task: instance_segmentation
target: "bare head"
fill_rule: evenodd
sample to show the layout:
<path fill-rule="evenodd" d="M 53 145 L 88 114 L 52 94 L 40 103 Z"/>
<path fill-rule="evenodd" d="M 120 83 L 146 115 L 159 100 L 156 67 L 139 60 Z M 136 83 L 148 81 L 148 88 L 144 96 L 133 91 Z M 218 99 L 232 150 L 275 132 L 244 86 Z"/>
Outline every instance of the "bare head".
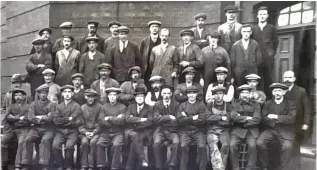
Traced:
<path fill-rule="evenodd" d="M 290 86 L 293 85 L 296 79 L 295 74 L 293 71 L 289 70 L 290 71 L 286 71 L 283 76 L 283 81 L 286 85 Z"/>

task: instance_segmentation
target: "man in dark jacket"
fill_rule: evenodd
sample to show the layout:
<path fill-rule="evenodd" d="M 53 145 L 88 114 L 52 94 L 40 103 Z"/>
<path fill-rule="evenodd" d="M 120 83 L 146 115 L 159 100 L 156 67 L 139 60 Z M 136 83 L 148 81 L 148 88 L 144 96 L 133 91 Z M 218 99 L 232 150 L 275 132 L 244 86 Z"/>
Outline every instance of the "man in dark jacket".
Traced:
<path fill-rule="evenodd" d="M 83 54 L 89 50 L 88 46 L 88 42 L 86 40 L 87 37 L 94 37 L 98 38 L 99 42 L 98 40 L 97 52 L 98 51 L 102 53 L 104 52 L 104 43 L 105 39 L 101 37 L 97 34 L 98 26 L 99 26 L 99 22 L 95 21 L 88 21 L 87 24 L 88 31 L 88 35 L 83 37 L 83 38 L 79 40 L 79 48 L 80 54 Z"/>
<path fill-rule="evenodd" d="M 64 48 L 63 41 L 63 36 L 65 35 L 69 35 L 69 34 L 71 35 L 73 24 L 72 22 L 64 22 L 59 26 L 60 28 L 62 33 L 62 37 L 61 37 L 56 40 L 52 49 L 53 54 L 54 54 L 58 53 L 56 52 L 63 49 Z M 71 47 L 74 49 L 78 50 L 79 46 L 78 48 L 78 43 L 75 39 L 73 42 L 72 40 Z"/>
<path fill-rule="evenodd" d="M 202 49 L 207 46 L 209 45 L 210 35 L 211 34 L 210 30 L 205 27 L 204 27 L 206 19 L 207 19 L 207 15 L 204 13 L 200 13 L 196 15 L 195 14 L 194 18 L 196 21 L 196 27 L 195 27 L 192 29 L 194 33 L 194 37 L 193 42 L 194 43 L 199 46 L 200 49 Z"/>
<path fill-rule="evenodd" d="M 109 37 L 109 38 L 105 40 L 104 45 L 104 52 L 103 54 L 107 57 L 109 56 L 111 49 L 114 45 L 116 45 L 119 40 L 118 33 L 118 29 L 121 25 L 121 23 L 117 21 L 112 21 L 108 23 L 108 27 L 109 27 L 111 33 L 111 37 Z"/>
<path fill-rule="evenodd" d="M 85 89 L 81 86 L 83 86 L 83 82 L 84 76 L 80 73 L 76 73 L 72 75 L 72 82 L 74 89 L 74 94 L 72 96 L 72 100 L 79 104 L 81 106 L 86 103 L 85 94 Z"/>
<path fill-rule="evenodd" d="M 43 49 L 46 53 L 51 55 L 52 57 L 53 55 L 52 49 L 53 47 L 53 43 L 51 41 L 51 37 L 50 37 L 52 33 L 52 29 L 50 28 L 44 28 L 40 30 L 39 29 L 38 35 L 45 41 L 43 45 Z M 32 47 L 30 54 L 34 54 L 36 51 L 34 47 Z M 53 59 L 55 58 L 52 58 L 52 61 L 54 61 Z"/>
<path fill-rule="evenodd" d="M 248 85 L 245 84 L 238 87 L 238 91 L 240 95 L 239 99 L 233 102 L 231 109 L 231 120 L 233 121 L 234 125 L 231 131 L 230 150 L 230 154 L 233 170 L 239 170 L 239 156 L 238 145 L 244 141 L 248 144 L 247 159 L 247 170 L 253 170 L 256 166 L 257 158 L 256 139 L 259 135 L 259 131 L 258 126 L 261 120 L 261 108 L 260 104 L 250 100 L 249 97 L 251 89 L 252 88 Z"/>
<path fill-rule="evenodd" d="M 164 84 L 161 88 L 160 92 L 163 99 L 155 104 L 153 110 L 153 121 L 155 128 L 153 136 L 154 142 L 153 147 L 155 160 L 157 170 L 161 170 L 165 167 L 162 158 L 162 147 L 164 141 L 169 141 L 171 150 L 170 158 L 167 161 L 170 170 L 175 170 L 178 164 L 179 146 L 179 140 L 177 124 L 176 119 L 176 115 L 179 103 L 173 99 L 173 87 Z"/>
<path fill-rule="evenodd" d="M 193 140 L 197 146 L 197 157 L 199 170 L 206 170 L 207 160 L 206 140 L 206 136 L 204 133 L 205 116 L 206 106 L 202 101 L 198 101 L 197 98 L 199 90 L 196 86 L 192 86 L 185 90 L 188 98 L 186 102 L 181 103 L 178 109 L 177 114 L 177 120 L 179 124 L 180 132 L 180 143 L 181 147 L 180 170 L 187 170 L 188 161 L 189 153 L 189 145 Z"/>

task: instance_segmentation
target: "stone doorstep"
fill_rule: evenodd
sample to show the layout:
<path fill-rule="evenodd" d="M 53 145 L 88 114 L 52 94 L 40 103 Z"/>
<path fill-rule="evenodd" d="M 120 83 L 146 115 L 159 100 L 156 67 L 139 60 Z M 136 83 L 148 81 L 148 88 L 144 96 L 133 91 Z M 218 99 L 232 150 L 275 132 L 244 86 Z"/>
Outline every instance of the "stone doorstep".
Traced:
<path fill-rule="evenodd" d="M 300 150 L 301 154 L 301 156 L 306 157 L 307 157 L 311 158 L 316 159 L 316 146 L 301 146 Z"/>

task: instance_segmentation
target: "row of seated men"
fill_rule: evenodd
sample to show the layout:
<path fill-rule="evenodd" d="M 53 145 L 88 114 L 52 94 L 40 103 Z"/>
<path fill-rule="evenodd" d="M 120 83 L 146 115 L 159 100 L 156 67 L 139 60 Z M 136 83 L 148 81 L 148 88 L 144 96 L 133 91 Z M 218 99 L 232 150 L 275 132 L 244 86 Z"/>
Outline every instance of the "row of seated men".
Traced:
<path fill-rule="evenodd" d="M 197 146 L 197 162 L 200 170 L 205 170 L 209 158 L 214 169 L 226 169 L 228 157 L 230 157 L 232 169 L 239 169 L 238 146 L 244 140 L 248 145 L 248 164 L 247 169 L 257 169 L 256 163 L 258 158 L 262 169 L 267 169 L 269 156 L 267 151 L 272 141 L 281 145 L 281 157 L 280 169 L 297 168 L 298 164 L 292 159 L 297 150 L 293 149 L 294 129 L 297 110 L 293 101 L 283 97 L 285 93 L 289 93 L 289 86 L 294 86 L 294 73 L 290 71 L 286 72 L 284 76 L 286 84 L 274 83 L 271 87 L 274 98 L 264 103 L 254 91 L 259 76 L 249 74 L 246 78 L 250 85 L 245 84 L 237 88 L 238 99 L 231 102 L 229 93 L 230 87 L 224 85 L 225 77 L 227 70 L 221 67 L 216 69 L 218 82 L 211 87 L 209 97 L 205 104 L 203 100 L 202 87 L 193 81 L 195 69 L 188 66 L 183 72 L 186 82 L 177 86 L 175 90 L 170 85 L 162 85 L 163 78 L 159 76 L 153 76 L 150 80 L 152 88 L 149 94 L 145 85 L 141 83 L 139 77 L 141 72 L 139 67 L 134 67 L 128 72 L 132 80 L 123 83 L 119 89 L 119 83 L 109 77 L 111 70 L 111 65 L 104 63 L 99 66 L 100 77 L 107 80 L 105 84 L 93 83 L 89 89 L 84 89 L 82 85 L 84 77 L 81 73 L 72 74 L 73 86 L 65 85 L 57 89 L 61 93 L 60 101 L 53 98 L 58 98 L 51 89 L 55 72 L 49 68 L 43 71 L 44 78 L 47 82 L 36 89 L 36 97 L 30 105 L 26 101 L 26 92 L 22 89 L 15 89 L 11 92 L 12 102 L 8 107 L 4 119 L 5 124 L 2 142 L 3 152 L 14 135 L 18 136 L 19 143 L 15 163 L 16 169 L 30 169 L 34 141 L 40 140 L 39 151 L 40 158 L 39 162 L 46 170 L 51 158 L 54 159 L 59 169 L 72 169 L 74 147 L 79 137 L 80 143 L 80 162 L 82 170 L 96 168 L 102 169 L 106 167 L 105 148 L 111 146 L 112 156 L 111 169 L 119 169 L 123 142 L 131 141 L 128 161 L 126 165 L 126 170 L 131 170 L 137 167 L 148 167 L 148 162 L 143 153 L 143 141 L 153 141 L 154 156 L 156 168 L 162 169 L 164 164 L 161 157 L 162 144 L 164 140 L 168 140 L 171 146 L 171 155 L 167 163 L 170 169 L 176 169 L 187 170 L 189 143 L 193 140 Z M 305 131 L 309 127 L 305 116 L 305 123 L 301 122 Z M 62 144 L 65 144 L 65 159 L 62 155 Z M 206 144 L 208 144 L 211 156 L 207 157 Z M 260 122 L 265 127 L 259 132 Z M 130 95 L 126 90 L 133 89 Z M 222 144 L 218 149 L 218 142 Z"/>

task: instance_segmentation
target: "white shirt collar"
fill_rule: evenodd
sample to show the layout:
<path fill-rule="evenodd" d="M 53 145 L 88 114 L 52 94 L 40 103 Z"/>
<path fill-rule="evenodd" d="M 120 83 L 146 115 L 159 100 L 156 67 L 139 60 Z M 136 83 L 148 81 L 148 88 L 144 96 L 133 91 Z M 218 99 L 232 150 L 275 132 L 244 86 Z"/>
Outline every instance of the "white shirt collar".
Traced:
<path fill-rule="evenodd" d="M 262 31 L 263 29 L 267 24 L 267 22 L 263 23 L 259 22 L 258 25 L 259 26 Z"/>
<path fill-rule="evenodd" d="M 190 83 L 186 82 L 186 87 L 191 87 L 193 84 L 193 82 Z"/>
<path fill-rule="evenodd" d="M 293 84 L 289 87 L 289 91 L 291 91 L 294 86 L 294 84 Z"/>
<path fill-rule="evenodd" d="M 157 91 L 159 92 L 155 92 L 155 95 L 157 99 L 159 97 L 159 93 L 161 92 Z"/>
<path fill-rule="evenodd" d="M 191 42 L 187 43 L 189 44 L 184 44 L 184 48 L 187 48 L 190 44 L 191 46 Z"/>
<path fill-rule="evenodd" d="M 128 40 L 124 42 L 120 40 L 119 43 L 120 52 L 123 52 L 123 47 L 125 47 L 126 48 L 128 44 Z"/>
<path fill-rule="evenodd" d="M 70 100 L 67 102 L 65 99 L 64 101 L 64 102 L 66 106 L 72 101 Z"/>
<path fill-rule="evenodd" d="M 247 49 L 250 41 L 250 40 L 249 38 L 246 42 L 243 38 L 242 41 L 242 43 L 245 49 Z"/>
<path fill-rule="evenodd" d="M 96 50 L 95 52 L 88 51 L 88 53 L 89 59 L 93 60 L 94 58 L 95 53 L 96 55 Z"/>
<path fill-rule="evenodd" d="M 163 105 L 165 106 L 169 106 L 171 102 L 171 100 L 168 101 L 170 102 L 166 102 L 164 99 L 163 101 Z"/>
<path fill-rule="evenodd" d="M 143 109 L 144 105 L 145 104 L 139 105 L 137 103 L 137 111 L 139 112 Z"/>

